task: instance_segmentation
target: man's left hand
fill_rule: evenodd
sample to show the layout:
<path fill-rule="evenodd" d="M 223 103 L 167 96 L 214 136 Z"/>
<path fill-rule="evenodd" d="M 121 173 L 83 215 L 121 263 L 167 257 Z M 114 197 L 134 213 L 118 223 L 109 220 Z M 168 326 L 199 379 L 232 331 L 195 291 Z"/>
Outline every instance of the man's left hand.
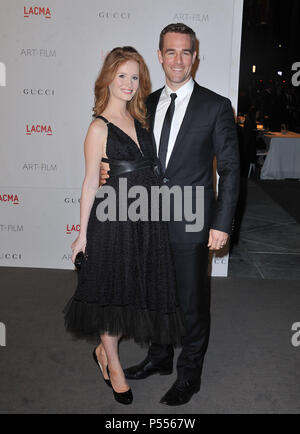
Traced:
<path fill-rule="evenodd" d="M 209 250 L 220 250 L 225 247 L 225 246 L 227 243 L 229 238 L 229 234 L 216 230 L 212 229 L 211 228 L 209 236 L 209 240 L 208 244 Z"/>

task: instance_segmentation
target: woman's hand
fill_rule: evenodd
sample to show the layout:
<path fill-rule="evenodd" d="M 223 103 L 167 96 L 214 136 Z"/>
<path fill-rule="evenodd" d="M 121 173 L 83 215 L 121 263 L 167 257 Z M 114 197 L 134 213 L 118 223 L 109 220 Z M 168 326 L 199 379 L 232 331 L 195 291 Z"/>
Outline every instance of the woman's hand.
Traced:
<path fill-rule="evenodd" d="M 81 251 L 84 253 L 85 253 L 86 243 L 87 243 L 86 236 L 82 236 L 80 233 L 74 242 L 73 242 L 71 246 L 72 252 L 72 261 L 74 265 L 75 259 L 77 254 Z"/>

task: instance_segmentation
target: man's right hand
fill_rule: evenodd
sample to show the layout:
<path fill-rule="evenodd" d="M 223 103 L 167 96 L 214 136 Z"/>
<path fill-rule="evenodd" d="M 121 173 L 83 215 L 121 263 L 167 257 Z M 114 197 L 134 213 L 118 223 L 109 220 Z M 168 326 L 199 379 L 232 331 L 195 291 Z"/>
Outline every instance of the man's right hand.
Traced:
<path fill-rule="evenodd" d="M 109 170 L 109 166 L 106 163 L 105 166 L 102 163 L 100 166 L 100 186 L 104 185 L 106 183 L 106 179 L 110 178 L 109 177 L 108 171 Z M 107 165 L 108 166 L 108 170 L 107 168 Z"/>

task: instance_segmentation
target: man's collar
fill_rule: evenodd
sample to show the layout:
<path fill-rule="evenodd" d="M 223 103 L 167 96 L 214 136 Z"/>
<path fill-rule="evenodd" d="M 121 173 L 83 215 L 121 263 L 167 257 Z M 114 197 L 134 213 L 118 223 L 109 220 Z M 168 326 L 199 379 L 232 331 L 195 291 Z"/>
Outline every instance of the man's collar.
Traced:
<path fill-rule="evenodd" d="M 190 80 L 181 87 L 175 92 L 166 84 L 164 89 L 167 96 L 168 96 L 169 98 L 171 93 L 175 93 L 177 94 L 177 98 L 178 100 L 182 100 L 184 97 L 193 92 L 194 86 L 194 81 L 192 77 L 191 76 Z"/>

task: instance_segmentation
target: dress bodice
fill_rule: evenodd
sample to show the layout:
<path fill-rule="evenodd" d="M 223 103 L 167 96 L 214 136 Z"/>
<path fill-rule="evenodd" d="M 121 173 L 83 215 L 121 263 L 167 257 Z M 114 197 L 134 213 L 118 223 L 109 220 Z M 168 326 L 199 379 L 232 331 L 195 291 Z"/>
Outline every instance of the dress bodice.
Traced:
<path fill-rule="evenodd" d="M 145 158 L 154 158 L 154 154 L 151 136 L 149 132 L 135 119 L 134 121 L 139 147 L 137 144 L 128 134 L 102 116 L 98 116 L 95 118 L 100 118 L 107 124 L 108 130 L 106 149 L 106 152 L 108 159 L 119 160 L 126 160 L 130 161 Z"/>

